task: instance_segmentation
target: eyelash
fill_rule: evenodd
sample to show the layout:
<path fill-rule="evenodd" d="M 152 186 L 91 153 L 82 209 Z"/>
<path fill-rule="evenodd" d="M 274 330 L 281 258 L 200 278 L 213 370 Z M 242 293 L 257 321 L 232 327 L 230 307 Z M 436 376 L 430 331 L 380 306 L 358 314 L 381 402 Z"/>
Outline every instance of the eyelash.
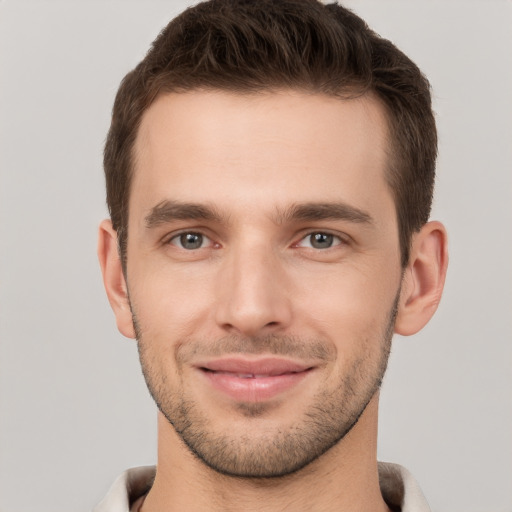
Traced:
<path fill-rule="evenodd" d="M 326 231 L 316 230 L 318 231 L 311 231 L 303 235 L 298 242 L 293 243 L 291 247 L 304 247 L 315 250 L 322 251 L 348 244 L 348 240 L 343 236 Z M 184 231 L 174 235 L 165 242 L 166 245 L 173 245 L 181 249 L 188 251 L 192 251 L 204 248 L 202 246 L 205 241 L 213 242 L 208 236 L 198 231 Z M 328 247 L 315 247 L 311 237 L 320 235 L 332 240 L 333 244 Z M 192 236 L 201 237 L 200 246 L 191 248 L 184 247 L 182 237 L 186 236 Z M 310 245 L 306 246 L 300 245 L 309 238 L 311 240 Z M 172 243 L 177 240 L 180 241 L 179 245 L 176 243 Z M 216 248 L 220 247 L 220 244 L 214 244 Z M 316 243 L 322 243 L 318 239 Z"/>
<path fill-rule="evenodd" d="M 345 245 L 349 242 L 345 238 L 338 234 L 335 234 L 328 231 L 323 231 L 320 230 L 316 231 L 311 231 L 304 235 L 298 242 L 294 244 L 294 247 L 300 247 L 300 244 L 309 238 L 311 244 L 308 248 L 316 250 L 326 250 L 337 247 L 341 245 Z M 321 248 L 312 246 L 314 243 L 311 237 L 318 236 L 318 235 L 332 239 L 333 244 L 328 247 Z M 319 242 L 318 238 L 316 241 Z"/>
<path fill-rule="evenodd" d="M 191 251 L 197 249 L 202 249 L 202 243 L 201 243 L 201 247 L 194 248 L 190 249 L 185 248 L 181 242 L 181 246 L 172 242 L 178 240 L 185 236 L 196 236 L 201 238 L 201 242 L 208 241 L 212 242 L 212 240 L 206 235 L 198 231 L 184 231 L 179 233 L 175 234 L 171 237 L 164 243 L 167 245 L 174 245 L 179 248 L 184 250 Z M 219 244 L 214 244 L 217 245 Z"/>

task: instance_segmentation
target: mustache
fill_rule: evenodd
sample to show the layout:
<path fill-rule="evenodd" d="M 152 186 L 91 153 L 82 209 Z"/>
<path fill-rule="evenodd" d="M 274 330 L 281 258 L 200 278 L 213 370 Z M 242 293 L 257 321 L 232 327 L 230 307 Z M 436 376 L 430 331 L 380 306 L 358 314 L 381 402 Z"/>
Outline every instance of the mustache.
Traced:
<path fill-rule="evenodd" d="M 307 338 L 288 335 L 280 335 L 276 333 L 262 336 L 248 337 L 237 335 L 227 335 L 216 340 L 191 338 L 185 338 L 175 346 L 175 355 L 178 363 L 185 363 L 200 358 L 217 358 L 231 354 L 262 355 L 271 355 L 303 360 L 335 361 L 337 352 L 335 347 L 332 343 L 314 338 Z M 144 339 L 142 331 L 135 315 L 132 316 L 139 351 L 144 350 L 144 345 L 151 344 L 151 340 Z"/>
<path fill-rule="evenodd" d="M 232 335 L 226 336 L 214 341 L 208 340 L 186 340 L 176 346 L 176 357 L 178 362 L 185 362 L 192 361 L 198 358 L 215 358 L 225 356 L 229 354 L 266 355 L 282 356 L 295 359 L 308 360 L 333 361 L 336 356 L 336 349 L 332 344 L 316 339 L 307 339 L 284 335 L 273 334 L 259 337 L 247 337 Z"/>

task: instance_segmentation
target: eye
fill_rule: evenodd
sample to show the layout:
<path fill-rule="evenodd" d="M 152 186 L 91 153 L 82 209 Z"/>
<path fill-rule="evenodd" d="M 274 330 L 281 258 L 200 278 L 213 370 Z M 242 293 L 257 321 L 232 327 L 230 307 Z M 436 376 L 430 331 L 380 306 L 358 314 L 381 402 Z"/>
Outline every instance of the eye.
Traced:
<path fill-rule="evenodd" d="M 212 243 L 210 239 L 204 235 L 200 233 L 190 232 L 185 232 L 172 237 L 169 241 L 170 244 L 186 250 L 194 250 L 202 248 Z"/>
<path fill-rule="evenodd" d="M 322 232 L 314 232 L 309 234 L 298 242 L 297 247 L 307 247 L 315 249 L 328 249 L 332 247 L 337 246 L 343 243 L 342 239 L 338 236 L 334 235 L 330 233 Z"/>

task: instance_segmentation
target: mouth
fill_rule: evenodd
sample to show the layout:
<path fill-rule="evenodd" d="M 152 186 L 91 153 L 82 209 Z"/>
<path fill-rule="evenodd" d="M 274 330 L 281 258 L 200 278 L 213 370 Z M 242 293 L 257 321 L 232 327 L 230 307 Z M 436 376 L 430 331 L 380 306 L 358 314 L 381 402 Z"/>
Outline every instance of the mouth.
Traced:
<path fill-rule="evenodd" d="M 210 385 L 217 391 L 239 402 L 262 402 L 273 398 L 297 386 L 315 367 L 279 358 L 268 358 L 253 360 L 235 357 L 209 361 L 196 366 Z"/>

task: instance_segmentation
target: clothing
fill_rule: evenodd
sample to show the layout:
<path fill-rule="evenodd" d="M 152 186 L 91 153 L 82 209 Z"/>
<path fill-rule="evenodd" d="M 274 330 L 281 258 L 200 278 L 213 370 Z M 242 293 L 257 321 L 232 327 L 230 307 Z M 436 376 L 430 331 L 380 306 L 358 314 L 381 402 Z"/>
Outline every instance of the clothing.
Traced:
<path fill-rule="evenodd" d="M 430 509 L 419 487 L 411 473 L 402 466 L 395 464 L 379 462 L 379 478 L 382 495 L 391 509 L 403 512 L 430 512 Z M 148 492 L 152 485 L 156 471 L 154 465 L 130 469 L 122 474 L 114 483 L 106 497 L 94 508 L 92 512 L 137 512 L 143 501 L 142 497 Z"/>

